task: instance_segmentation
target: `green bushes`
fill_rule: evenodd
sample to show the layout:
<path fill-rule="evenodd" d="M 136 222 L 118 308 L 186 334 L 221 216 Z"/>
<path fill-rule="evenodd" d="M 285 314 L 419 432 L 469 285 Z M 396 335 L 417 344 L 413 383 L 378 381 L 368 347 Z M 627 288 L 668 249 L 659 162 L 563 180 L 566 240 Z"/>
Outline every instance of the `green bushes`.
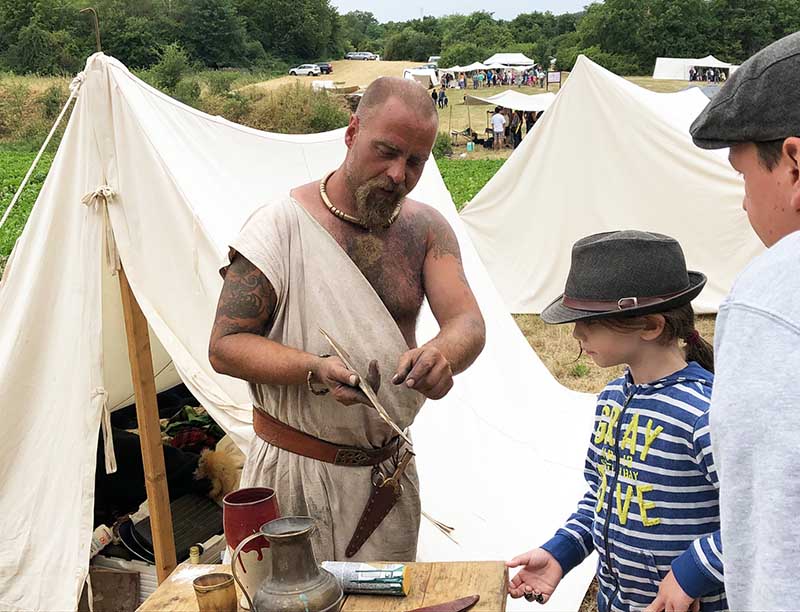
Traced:
<path fill-rule="evenodd" d="M 185 104 L 196 107 L 200 99 L 201 91 L 200 85 L 197 79 L 193 78 L 184 78 L 179 81 L 172 90 L 172 96 Z"/>
<path fill-rule="evenodd" d="M 438 132 L 432 151 L 433 156 L 436 160 L 452 155 L 452 146 L 450 138 L 448 134 L 443 132 Z"/>
<path fill-rule="evenodd" d="M 221 95 L 229 92 L 234 82 L 239 77 L 238 73 L 230 71 L 217 70 L 215 71 L 208 71 L 203 75 L 209 91 L 212 95 Z"/>
<path fill-rule="evenodd" d="M 38 101 L 41 104 L 44 117 L 50 120 L 55 120 L 69 96 L 69 88 L 61 85 L 51 85 L 39 96 Z"/>
<path fill-rule="evenodd" d="M 284 133 L 313 133 L 330 130 L 346 126 L 349 119 L 349 112 L 346 107 L 343 98 L 323 92 L 315 92 L 297 82 L 266 93 L 252 100 L 252 108 L 243 121 L 246 125 L 266 131 Z"/>
<path fill-rule="evenodd" d="M 0 80 L 0 141 L 29 142 L 37 148 L 48 132 L 69 95 L 66 84 L 53 84 L 47 87 L 42 94 L 38 94 L 28 84 L 29 78 L 13 76 Z"/>
<path fill-rule="evenodd" d="M 181 46 L 176 43 L 172 43 L 163 47 L 160 53 L 160 59 L 150 70 L 154 83 L 160 88 L 171 92 L 177 86 L 181 79 L 190 69 L 189 56 Z"/>

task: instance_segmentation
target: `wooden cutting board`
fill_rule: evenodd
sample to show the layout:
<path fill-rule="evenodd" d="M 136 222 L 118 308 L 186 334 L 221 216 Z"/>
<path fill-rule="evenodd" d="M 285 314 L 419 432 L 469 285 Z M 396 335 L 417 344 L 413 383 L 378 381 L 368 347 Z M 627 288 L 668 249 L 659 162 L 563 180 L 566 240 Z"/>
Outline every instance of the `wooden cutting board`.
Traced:
<path fill-rule="evenodd" d="M 407 597 L 352 595 L 347 596 L 342 612 L 406 612 L 415 608 L 433 605 L 474 594 L 480 594 L 480 600 L 469 612 L 504 612 L 506 605 L 507 570 L 502 561 L 472 562 L 407 563 L 410 589 Z M 138 612 L 196 612 L 198 608 L 192 582 L 197 576 L 214 572 L 231 572 L 228 565 L 193 565 L 184 563 L 179 565 L 138 610 Z"/>

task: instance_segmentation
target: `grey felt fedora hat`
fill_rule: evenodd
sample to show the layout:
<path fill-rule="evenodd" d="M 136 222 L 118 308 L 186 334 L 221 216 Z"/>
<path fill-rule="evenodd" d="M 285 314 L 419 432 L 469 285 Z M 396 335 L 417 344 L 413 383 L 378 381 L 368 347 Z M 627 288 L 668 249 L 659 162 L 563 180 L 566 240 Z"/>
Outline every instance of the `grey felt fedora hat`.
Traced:
<path fill-rule="evenodd" d="M 710 149 L 724 148 L 739 143 L 754 143 L 780 140 L 792 136 L 800 136 L 800 102 L 797 97 L 800 86 L 800 31 L 781 39 L 765 48 L 747 60 L 731 76 L 693 123 L 690 130 L 694 142 L 699 148 Z"/>
<path fill-rule="evenodd" d="M 573 245 L 571 265 L 564 292 L 543 310 L 541 317 L 547 324 L 558 324 L 586 320 L 625 316 L 637 316 L 667 311 L 688 303 L 700 293 L 706 282 L 706 276 L 699 272 L 687 271 L 683 252 L 677 240 L 665 235 L 634 230 L 626 230 L 593 234 L 578 241 Z"/>

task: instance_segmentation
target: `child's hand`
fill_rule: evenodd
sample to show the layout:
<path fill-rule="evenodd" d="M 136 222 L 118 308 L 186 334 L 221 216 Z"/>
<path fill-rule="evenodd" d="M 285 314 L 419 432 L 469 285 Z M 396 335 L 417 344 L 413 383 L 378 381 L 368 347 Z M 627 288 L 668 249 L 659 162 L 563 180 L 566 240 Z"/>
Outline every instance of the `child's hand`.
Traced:
<path fill-rule="evenodd" d="M 670 611 L 682 612 L 684 611 L 699 612 L 700 608 L 700 599 L 694 599 L 685 593 L 671 571 L 670 571 L 661 583 L 659 589 L 657 596 L 645 610 L 644 612 L 661 612 L 665 610 Z"/>
<path fill-rule="evenodd" d="M 532 596 L 541 595 L 537 600 L 541 603 L 546 603 L 563 577 L 563 572 L 561 566 L 551 554 L 543 549 L 537 548 L 520 555 L 507 562 L 506 566 L 510 568 L 523 566 L 521 570 L 512 578 L 508 586 L 508 593 L 513 598 L 518 598 L 527 594 Z"/>

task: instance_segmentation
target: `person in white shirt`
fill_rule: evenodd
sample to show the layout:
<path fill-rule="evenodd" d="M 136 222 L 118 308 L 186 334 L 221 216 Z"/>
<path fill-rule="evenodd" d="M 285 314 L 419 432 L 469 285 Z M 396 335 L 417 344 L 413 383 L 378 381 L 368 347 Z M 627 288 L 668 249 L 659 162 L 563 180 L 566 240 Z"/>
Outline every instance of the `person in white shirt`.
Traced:
<path fill-rule="evenodd" d="M 505 117 L 501 112 L 501 107 L 495 107 L 495 113 L 491 119 L 493 134 L 493 149 L 498 150 L 504 145 L 504 135 L 506 123 L 507 122 Z"/>

